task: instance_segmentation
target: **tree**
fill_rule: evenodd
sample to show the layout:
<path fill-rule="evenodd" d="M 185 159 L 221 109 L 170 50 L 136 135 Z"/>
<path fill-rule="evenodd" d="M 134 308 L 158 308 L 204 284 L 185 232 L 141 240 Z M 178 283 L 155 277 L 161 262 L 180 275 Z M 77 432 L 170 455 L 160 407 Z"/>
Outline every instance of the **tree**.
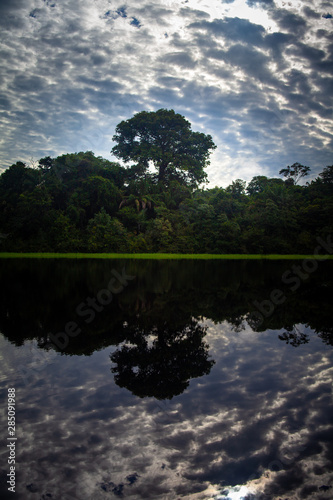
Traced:
<path fill-rule="evenodd" d="M 22 162 L 19 161 L 7 169 L 0 175 L 0 196 L 8 201 L 12 203 L 17 201 L 20 195 L 25 191 L 32 192 L 39 182 L 40 180 L 39 172 L 35 169 L 29 168 Z"/>
<path fill-rule="evenodd" d="M 288 166 L 285 168 L 280 170 L 278 174 L 283 175 L 287 178 L 287 180 L 291 179 L 295 185 L 296 185 L 299 180 L 303 177 L 309 174 L 310 168 L 311 167 L 304 166 L 299 163 L 295 162 L 292 166 Z"/>
<path fill-rule="evenodd" d="M 319 175 L 324 183 L 331 184 L 333 184 L 333 165 L 332 165 L 324 168 L 324 169 Z"/>
<path fill-rule="evenodd" d="M 83 248 L 83 242 L 80 237 L 80 233 L 79 231 L 72 222 L 69 217 L 60 211 L 57 211 L 48 233 L 48 242 L 50 243 L 52 250 L 59 252 L 68 252 L 75 249 L 77 252 Z"/>
<path fill-rule="evenodd" d="M 88 251 L 93 252 L 122 252 L 126 249 L 127 241 L 127 232 L 122 223 L 117 219 L 110 216 L 103 207 L 92 219 L 90 219 L 87 225 L 87 233 Z"/>
<path fill-rule="evenodd" d="M 235 198 L 239 198 L 246 193 L 245 192 L 246 181 L 244 181 L 240 179 L 235 179 L 237 180 L 231 182 L 233 183 L 226 188 L 226 192 L 231 193 Z"/>
<path fill-rule="evenodd" d="M 260 193 L 264 191 L 266 187 L 268 182 L 268 177 L 259 175 L 252 178 L 247 187 L 246 186 L 246 191 L 248 195 L 252 195 Z"/>
<path fill-rule="evenodd" d="M 144 171 L 147 175 L 151 162 L 157 170 L 157 179 L 160 184 L 167 185 L 174 179 L 194 187 L 206 180 L 207 176 L 203 169 L 209 164 L 210 151 L 216 148 L 211 136 L 191 131 L 191 125 L 181 114 L 177 114 L 172 110 L 160 109 L 155 112 L 149 112 L 143 111 L 136 114 L 131 118 L 118 124 L 113 139 L 117 144 L 111 152 L 126 163 L 130 161 L 135 162 L 141 177 Z"/>
<path fill-rule="evenodd" d="M 45 172 L 50 170 L 54 165 L 54 160 L 49 156 L 48 156 L 39 160 L 39 162 L 38 166 L 42 172 Z"/>
<path fill-rule="evenodd" d="M 150 244 L 154 252 L 166 252 L 170 251 L 170 245 L 172 244 L 173 240 L 172 236 L 173 232 L 172 226 L 169 220 L 163 217 L 161 217 L 152 220 L 149 224 L 147 232 L 147 237 Z"/>

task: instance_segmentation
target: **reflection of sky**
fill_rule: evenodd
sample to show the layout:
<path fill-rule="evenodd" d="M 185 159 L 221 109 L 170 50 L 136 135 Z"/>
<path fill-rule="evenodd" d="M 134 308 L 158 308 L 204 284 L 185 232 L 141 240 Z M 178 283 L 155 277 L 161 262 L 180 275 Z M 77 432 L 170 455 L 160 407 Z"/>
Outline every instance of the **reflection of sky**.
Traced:
<path fill-rule="evenodd" d="M 1 338 L 2 365 L 1 384 L 2 409 L 5 405 L 7 387 L 15 386 L 17 394 L 17 499 L 38 499 L 47 494 L 52 498 L 73 499 L 135 498 L 172 499 L 176 498 L 248 500 L 266 498 L 300 498 L 323 499 L 332 497 L 330 470 L 332 466 L 332 349 L 310 332 L 310 343 L 295 348 L 279 340 L 277 331 L 255 333 L 248 329 L 238 332 L 231 331 L 227 323 L 215 325 L 208 321 L 207 341 L 210 346 L 210 353 L 216 361 L 209 376 L 192 379 L 188 388 L 183 394 L 165 402 L 150 398 L 140 399 L 114 384 L 110 368 L 110 347 L 86 357 L 67 356 L 39 351 L 31 341 L 18 349 Z M 2 472 L 6 471 L 6 453 L 2 431 Z M 39 362 L 37 353 L 42 352 L 43 357 Z"/>

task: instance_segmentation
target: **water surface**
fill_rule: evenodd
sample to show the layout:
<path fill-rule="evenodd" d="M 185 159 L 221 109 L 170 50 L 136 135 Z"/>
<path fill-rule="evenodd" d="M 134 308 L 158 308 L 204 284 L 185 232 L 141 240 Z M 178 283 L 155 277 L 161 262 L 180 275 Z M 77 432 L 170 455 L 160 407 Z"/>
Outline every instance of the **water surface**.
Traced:
<path fill-rule="evenodd" d="M 332 499 L 333 438 L 332 363 L 333 330 L 332 320 L 333 262 L 320 262 L 315 270 L 305 273 L 301 261 L 175 261 L 10 260 L 0 262 L 1 294 L 0 314 L 1 370 L 1 407 L 6 409 L 7 387 L 15 387 L 17 400 L 16 499 L 108 499 L 112 498 L 191 499 Z M 14 498 L 7 489 L 6 410 L 1 415 L 1 498 Z"/>

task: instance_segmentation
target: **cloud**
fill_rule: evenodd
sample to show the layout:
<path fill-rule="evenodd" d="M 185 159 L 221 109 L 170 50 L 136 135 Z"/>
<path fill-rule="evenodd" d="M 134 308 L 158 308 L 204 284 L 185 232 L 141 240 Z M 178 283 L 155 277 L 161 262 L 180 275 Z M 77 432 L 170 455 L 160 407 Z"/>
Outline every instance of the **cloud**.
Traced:
<path fill-rule="evenodd" d="M 191 3 L 167 2 L 117 2 L 111 7 L 106 0 L 74 2 L 44 2 L 40 4 L 16 0 L 1 3 L 2 43 L 1 57 L 4 62 L 0 80 L 0 104 L 6 112 L 2 116 L 3 135 L 0 151 L 1 168 L 5 168 L 20 159 L 70 152 L 86 145 L 97 154 L 110 158 L 114 129 L 119 122 L 142 110 L 153 110 L 162 106 L 183 114 L 191 121 L 193 129 L 212 134 L 218 146 L 208 171 L 209 178 L 222 186 L 234 180 L 233 168 L 245 174 L 248 181 L 251 173 L 277 174 L 278 170 L 293 160 L 309 165 L 315 173 L 331 162 L 332 126 L 328 119 L 332 108 L 329 97 L 332 66 L 332 47 L 331 20 L 322 18 L 324 6 L 317 2 L 298 11 L 287 5 L 283 8 L 272 2 L 248 2 L 246 8 L 235 12 L 238 2 L 222 3 L 218 7 L 195 0 Z M 253 109 L 262 109 L 262 120 L 253 121 Z M 225 130 L 226 119 L 232 123 L 232 129 Z M 242 164 L 245 154 L 251 169 Z"/>
<path fill-rule="evenodd" d="M 302 11 L 305 15 L 307 17 L 314 19 L 318 19 L 320 18 L 320 14 L 309 7 L 308 6 L 304 6 L 306 7 L 303 7 Z"/>
<path fill-rule="evenodd" d="M 258 7 L 267 8 L 274 7 L 274 0 L 247 0 L 246 3 L 251 7 Z"/>
<path fill-rule="evenodd" d="M 273 11 L 272 17 L 278 24 L 282 29 L 288 32 L 303 36 L 308 26 L 306 20 L 301 16 L 292 12 L 290 12 L 284 9 L 277 9 Z"/>
<path fill-rule="evenodd" d="M 269 58 L 262 53 L 249 47 L 245 48 L 238 44 L 234 44 L 227 52 L 224 59 L 230 64 L 243 70 L 247 76 L 249 76 L 264 82 L 271 82 L 274 78 L 268 68 Z"/>
<path fill-rule="evenodd" d="M 22 9 L 27 4 L 25 3 L 30 3 L 32 2 L 26 2 L 23 0 L 2 0 L 0 4 L 0 13 L 3 15 L 7 15 L 18 10 Z"/>
<path fill-rule="evenodd" d="M 19 92 L 35 93 L 41 91 L 45 86 L 45 81 L 42 77 L 38 76 L 33 76 L 27 77 L 23 75 L 17 75 L 14 79 L 11 87 L 14 91 Z"/>
<path fill-rule="evenodd" d="M 214 21 L 210 22 L 207 21 L 195 22 L 189 25 L 189 28 L 195 30 L 204 30 L 207 34 L 226 39 L 227 41 L 240 42 L 244 42 L 245 44 L 249 44 L 259 46 L 263 44 L 263 35 L 265 34 L 265 30 L 262 26 L 254 24 L 245 19 L 241 19 L 236 17 L 236 18 L 215 19 Z"/>
<path fill-rule="evenodd" d="M 126 7 L 124 6 L 121 7 L 116 10 L 117 15 L 121 16 L 119 17 L 127 18 L 127 16 Z"/>
<path fill-rule="evenodd" d="M 178 13 L 181 17 L 195 19 L 201 18 L 204 19 L 208 19 L 211 17 L 208 13 L 201 10 L 194 9 L 192 8 L 187 7 L 185 8 L 180 8 Z"/>
<path fill-rule="evenodd" d="M 188 53 L 184 52 L 172 52 L 165 55 L 160 59 L 163 64 L 167 64 L 179 66 L 185 68 L 194 68 L 196 64 L 196 61 L 192 59 L 192 58 Z"/>

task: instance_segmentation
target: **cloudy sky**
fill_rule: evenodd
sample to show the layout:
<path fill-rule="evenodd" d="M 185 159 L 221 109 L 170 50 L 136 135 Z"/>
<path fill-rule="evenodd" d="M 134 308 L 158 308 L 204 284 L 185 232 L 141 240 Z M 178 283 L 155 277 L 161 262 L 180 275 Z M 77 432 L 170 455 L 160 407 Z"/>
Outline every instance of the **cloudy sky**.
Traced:
<path fill-rule="evenodd" d="M 173 109 L 191 121 L 193 130 L 211 134 L 217 146 L 208 169 L 210 187 L 227 185 L 238 177 L 248 181 L 255 175 L 277 176 L 280 169 L 297 161 L 310 167 L 314 176 L 332 163 L 333 137 L 332 117 L 333 25 L 333 9 L 330 1 L 320 0 L 303 1 L 263 0 L 127 0 L 0 0 L 0 29 L 1 57 L 0 86 L 1 125 L 0 168 L 5 168 L 19 160 L 31 163 L 46 155 L 57 156 L 64 153 L 91 150 L 96 154 L 111 159 L 112 138 L 117 124 L 142 110 Z"/>

